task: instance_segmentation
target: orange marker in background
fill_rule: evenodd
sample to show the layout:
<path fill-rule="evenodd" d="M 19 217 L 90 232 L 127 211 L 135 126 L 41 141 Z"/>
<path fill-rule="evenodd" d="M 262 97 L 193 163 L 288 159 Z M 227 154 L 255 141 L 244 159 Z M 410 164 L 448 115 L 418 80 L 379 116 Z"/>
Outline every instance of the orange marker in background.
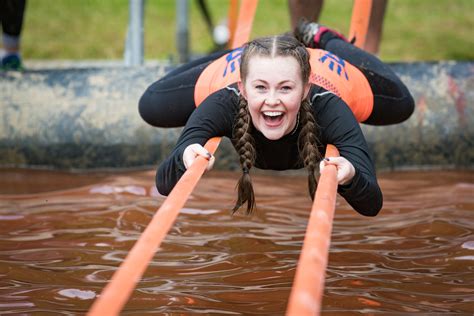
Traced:
<path fill-rule="evenodd" d="M 350 40 L 355 37 L 354 45 L 360 48 L 363 48 L 366 42 L 369 25 L 369 19 L 371 12 L 373 4 L 373 0 L 354 0 L 354 4 L 353 9 L 351 21 L 349 35 Z"/>
<path fill-rule="evenodd" d="M 373 54 L 377 54 L 378 52 L 381 38 L 383 21 L 387 4 L 387 0 L 354 0 L 349 35 L 350 40 L 355 37 L 355 45 L 360 48 L 365 50 Z"/>

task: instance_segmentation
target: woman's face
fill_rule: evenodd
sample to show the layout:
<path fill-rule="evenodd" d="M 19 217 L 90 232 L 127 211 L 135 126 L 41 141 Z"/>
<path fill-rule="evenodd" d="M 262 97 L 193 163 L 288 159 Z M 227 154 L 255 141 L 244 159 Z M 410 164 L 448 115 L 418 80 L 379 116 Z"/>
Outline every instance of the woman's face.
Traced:
<path fill-rule="evenodd" d="M 294 57 L 289 56 L 283 57 L 272 57 L 254 56 L 249 61 L 247 78 L 243 78 L 245 82 L 239 82 L 239 88 L 244 98 L 247 100 L 250 114 L 254 126 L 258 130 L 267 138 L 271 140 L 276 140 L 281 138 L 292 131 L 296 125 L 297 115 L 300 108 L 301 102 L 307 95 L 310 87 L 309 83 L 303 83 L 301 76 L 301 71 L 300 66 Z"/>

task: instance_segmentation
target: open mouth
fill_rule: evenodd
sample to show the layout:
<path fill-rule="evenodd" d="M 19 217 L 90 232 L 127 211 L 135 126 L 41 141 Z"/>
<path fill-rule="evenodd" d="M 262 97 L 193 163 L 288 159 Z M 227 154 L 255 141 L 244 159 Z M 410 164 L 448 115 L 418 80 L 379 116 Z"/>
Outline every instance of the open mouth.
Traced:
<path fill-rule="evenodd" d="M 264 111 L 266 112 L 262 112 L 263 117 L 266 124 L 270 126 L 275 126 L 279 125 L 282 121 L 285 113 L 284 112 L 274 111 Z"/>
<path fill-rule="evenodd" d="M 265 122 L 268 126 L 273 127 L 280 125 L 283 120 L 283 118 L 285 114 L 284 112 L 276 111 L 264 111 L 266 112 L 262 112 L 263 117 Z"/>

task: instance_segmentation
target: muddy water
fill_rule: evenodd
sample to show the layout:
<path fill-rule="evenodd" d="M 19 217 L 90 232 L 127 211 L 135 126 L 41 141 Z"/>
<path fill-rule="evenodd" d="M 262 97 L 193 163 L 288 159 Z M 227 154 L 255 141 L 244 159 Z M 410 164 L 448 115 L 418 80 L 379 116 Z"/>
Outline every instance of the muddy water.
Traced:
<path fill-rule="evenodd" d="M 368 313 L 393 314 L 474 313 L 474 172 L 437 172 L 380 173 L 380 183 L 384 192 L 385 203 L 382 213 L 374 218 L 361 217 L 342 200 L 338 199 L 323 302 L 323 313 L 329 315 Z M 163 200 L 153 189 L 153 172 L 136 172 L 112 176 L 104 174 L 67 174 L 39 171 L 0 170 L 0 314 L 84 314 L 138 238 Z M 259 212 L 252 217 L 228 215 L 234 196 L 236 174 L 211 172 L 202 180 L 153 260 L 123 312 L 127 315 L 158 314 L 284 315 L 311 205 L 306 193 L 305 177 L 262 175 L 254 177 Z"/>

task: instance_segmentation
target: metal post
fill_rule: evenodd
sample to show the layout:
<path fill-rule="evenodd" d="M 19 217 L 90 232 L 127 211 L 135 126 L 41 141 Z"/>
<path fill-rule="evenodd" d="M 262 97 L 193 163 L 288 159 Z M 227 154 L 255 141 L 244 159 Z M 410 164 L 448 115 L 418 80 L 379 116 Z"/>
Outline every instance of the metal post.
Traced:
<path fill-rule="evenodd" d="M 176 11 L 177 18 L 177 30 L 176 39 L 179 57 L 179 62 L 182 63 L 189 61 L 189 50 L 188 43 L 189 39 L 188 28 L 188 0 L 177 0 L 177 13 Z"/>
<path fill-rule="evenodd" d="M 126 44 L 125 55 L 125 64 L 128 66 L 136 66 L 143 65 L 144 59 L 144 0 L 129 0 L 129 23 L 128 27 Z"/>

